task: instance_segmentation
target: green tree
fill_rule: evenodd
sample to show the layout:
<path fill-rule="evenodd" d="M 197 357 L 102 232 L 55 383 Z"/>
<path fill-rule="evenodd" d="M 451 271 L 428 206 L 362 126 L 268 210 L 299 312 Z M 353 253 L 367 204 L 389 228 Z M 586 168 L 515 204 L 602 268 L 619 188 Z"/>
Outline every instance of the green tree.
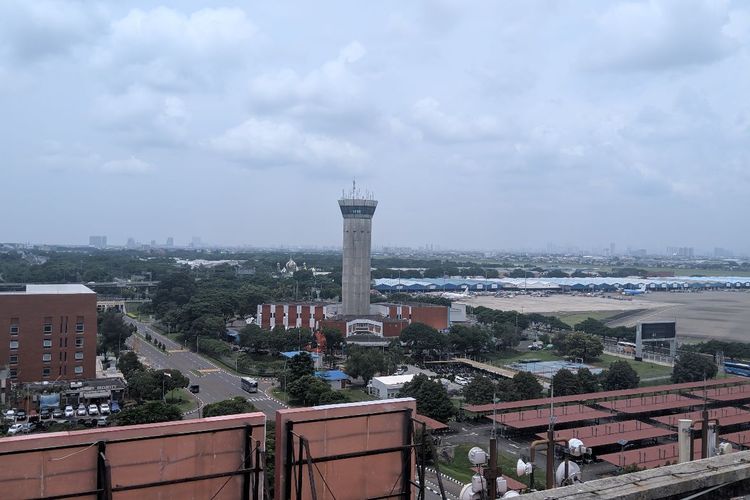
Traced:
<path fill-rule="evenodd" d="M 519 328 L 516 328 L 515 323 L 503 322 L 496 322 L 492 324 L 492 331 L 497 343 L 498 347 L 503 350 L 514 349 L 520 341 L 520 335 Z"/>
<path fill-rule="evenodd" d="M 312 406 L 337 403 L 346 401 L 346 397 L 342 394 L 335 391 L 324 381 L 312 375 L 306 375 L 288 384 L 288 393 L 290 397 L 290 402 L 295 405 Z"/>
<path fill-rule="evenodd" d="M 100 353 L 114 352 L 119 353 L 123 349 L 126 339 L 130 337 L 136 330 L 135 326 L 126 323 L 123 319 L 123 315 L 114 309 L 108 309 L 99 313 L 97 317 L 98 349 Z"/>
<path fill-rule="evenodd" d="M 595 375 L 587 368 L 579 368 L 576 375 L 578 379 L 578 384 L 580 388 L 581 393 L 589 393 L 598 392 L 600 389 L 600 384 L 599 377 Z"/>
<path fill-rule="evenodd" d="M 189 379 L 178 370 L 174 369 L 163 369 L 154 371 L 154 374 L 159 384 L 163 383 L 165 393 L 180 388 L 186 388 L 190 383 Z"/>
<path fill-rule="evenodd" d="M 512 394 L 512 398 L 516 400 L 521 400 L 536 399 L 541 397 L 543 388 L 535 376 L 528 372 L 521 371 L 515 374 L 511 380 Z"/>
<path fill-rule="evenodd" d="M 384 371 L 386 363 L 384 354 L 378 348 L 366 348 L 355 346 L 349 350 L 345 368 L 345 372 L 353 378 L 362 377 L 366 386 L 377 373 Z"/>
<path fill-rule="evenodd" d="M 237 396 L 236 397 L 205 405 L 203 409 L 203 417 L 209 417 L 225 415 L 248 413 L 256 411 L 255 407 L 244 398 L 245 397 Z"/>
<path fill-rule="evenodd" d="M 253 352 L 258 352 L 266 350 L 269 348 L 269 340 L 270 332 L 264 331 L 257 324 L 252 324 L 241 329 L 239 333 L 239 345 L 244 348 L 248 349 Z"/>
<path fill-rule="evenodd" d="M 601 339 L 595 336 L 577 332 L 573 332 L 564 336 L 563 349 L 563 353 L 568 356 L 574 358 L 581 358 L 585 361 L 589 361 L 597 358 L 603 353 L 603 345 Z"/>
<path fill-rule="evenodd" d="M 326 352 L 330 354 L 334 353 L 336 351 L 340 350 L 344 342 L 344 338 L 339 330 L 328 327 L 324 327 L 322 331 L 325 338 L 326 344 Z"/>
<path fill-rule="evenodd" d="M 462 392 L 467 404 L 488 404 L 493 402 L 493 397 L 496 395 L 497 389 L 495 382 L 487 376 L 476 376 L 473 380 L 463 387 Z"/>
<path fill-rule="evenodd" d="M 159 401 L 151 401 L 133 407 L 122 410 L 115 418 L 118 425 L 131 425 L 182 420 L 182 414 L 177 406 Z"/>
<path fill-rule="evenodd" d="M 622 360 L 611 363 L 609 369 L 603 372 L 602 377 L 602 386 L 606 391 L 616 390 L 629 389 L 638 387 L 640 380 L 637 373 L 627 361 Z"/>
<path fill-rule="evenodd" d="M 118 360 L 117 365 L 118 370 L 122 373 L 126 381 L 134 371 L 141 370 L 145 369 L 143 365 L 138 358 L 138 356 L 134 351 L 129 351 L 122 354 Z"/>
<path fill-rule="evenodd" d="M 157 400 L 161 398 L 161 380 L 156 377 L 153 370 L 144 369 L 132 371 L 127 379 L 128 386 L 128 390 L 130 397 L 138 401 L 151 400 Z"/>
<path fill-rule="evenodd" d="M 219 339 L 226 333 L 225 321 L 222 317 L 208 314 L 209 315 L 202 315 L 193 320 L 188 330 L 183 333 L 183 340 L 190 342 L 193 346 L 200 335 L 202 343 L 203 338 L 214 339 Z"/>
<path fill-rule="evenodd" d="M 416 358 L 422 360 L 435 354 L 440 352 L 444 348 L 446 344 L 444 335 L 426 324 L 416 322 L 410 324 L 401 332 L 400 337 L 401 342 L 410 350 Z"/>
<path fill-rule="evenodd" d="M 564 368 L 557 371 L 551 380 L 555 396 L 564 396 L 573 395 L 581 393 L 581 390 L 578 377 L 570 371 Z"/>
<path fill-rule="evenodd" d="M 478 325 L 469 326 L 463 325 L 452 325 L 447 340 L 453 352 L 476 355 L 490 350 L 493 344 L 492 337 L 485 327 Z"/>
<path fill-rule="evenodd" d="M 411 381 L 404 384 L 400 392 L 400 396 L 412 397 L 416 400 L 418 413 L 445 423 L 455 414 L 455 408 L 452 404 L 445 388 L 440 382 L 432 381 L 423 374 L 417 374 Z"/>
<path fill-rule="evenodd" d="M 694 382 L 715 377 L 718 371 L 716 363 L 708 356 L 692 352 L 684 352 L 680 354 L 675 363 L 671 379 L 673 383 Z"/>

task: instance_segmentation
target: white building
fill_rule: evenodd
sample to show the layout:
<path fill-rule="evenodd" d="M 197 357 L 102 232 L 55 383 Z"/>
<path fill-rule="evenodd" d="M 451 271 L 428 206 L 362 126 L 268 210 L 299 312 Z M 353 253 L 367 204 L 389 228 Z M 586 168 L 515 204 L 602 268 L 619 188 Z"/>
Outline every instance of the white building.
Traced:
<path fill-rule="evenodd" d="M 368 393 L 381 399 L 388 399 L 396 397 L 404 385 L 412 380 L 415 375 L 413 374 L 406 374 L 404 375 L 400 375 L 376 377 L 373 378 L 368 385 Z"/>

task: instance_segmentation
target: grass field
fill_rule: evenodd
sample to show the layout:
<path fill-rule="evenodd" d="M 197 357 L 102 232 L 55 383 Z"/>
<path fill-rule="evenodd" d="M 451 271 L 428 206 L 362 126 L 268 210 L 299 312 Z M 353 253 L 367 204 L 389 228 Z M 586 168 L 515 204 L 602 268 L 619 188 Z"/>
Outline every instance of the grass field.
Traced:
<path fill-rule="evenodd" d="M 168 403 L 177 405 L 182 413 L 184 413 L 196 409 L 200 403 L 194 395 L 185 389 L 176 389 L 165 394 L 165 398 Z"/>
<path fill-rule="evenodd" d="M 338 391 L 348 399 L 348 402 L 370 401 L 377 400 L 377 398 L 368 394 L 362 389 L 349 388 Z M 271 390 L 274 397 L 283 402 L 289 404 L 289 398 L 287 393 L 276 387 Z"/>
<path fill-rule="evenodd" d="M 454 453 L 454 460 L 451 462 L 446 462 L 440 461 L 440 471 L 464 483 L 470 482 L 473 474 L 472 466 L 468 459 L 468 451 L 474 446 L 469 444 L 463 444 L 457 446 Z M 499 452 L 498 457 L 499 465 L 502 469 L 503 474 L 528 484 L 528 477 L 519 478 L 515 473 L 517 458 L 513 458 Z M 546 473 L 545 475 L 544 466 L 535 470 L 535 484 L 538 489 L 544 489 Z"/>
<path fill-rule="evenodd" d="M 592 311 L 588 312 L 562 313 L 557 315 L 559 319 L 572 327 L 581 322 L 589 318 L 592 318 L 604 322 L 611 317 L 622 313 L 622 311 Z"/>

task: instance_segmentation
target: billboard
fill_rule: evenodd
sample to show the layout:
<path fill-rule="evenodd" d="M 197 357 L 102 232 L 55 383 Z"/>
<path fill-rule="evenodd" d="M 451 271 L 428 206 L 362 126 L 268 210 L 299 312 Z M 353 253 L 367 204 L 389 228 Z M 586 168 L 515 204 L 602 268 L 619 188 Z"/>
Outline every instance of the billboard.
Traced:
<path fill-rule="evenodd" d="M 641 335 L 641 339 L 645 341 L 649 340 L 666 339 L 674 339 L 676 335 L 676 322 L 665 322 L 643 323 L 640 324 Z"/>

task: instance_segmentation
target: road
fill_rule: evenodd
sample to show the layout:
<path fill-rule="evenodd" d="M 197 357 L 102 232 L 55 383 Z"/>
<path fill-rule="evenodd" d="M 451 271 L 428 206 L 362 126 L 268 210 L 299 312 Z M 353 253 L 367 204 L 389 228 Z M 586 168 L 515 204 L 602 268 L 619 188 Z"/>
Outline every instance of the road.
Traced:
<path fill-rule="evenodd" d="M 229 372 L 213 362 L 193 352 L 183 349 L 183 346 L 163 335 L 148 325 L 130 318 L 126 317 L 127 322 L 136 326 L 141 337 L 134 335 L 129 338 L 127 342 L 149 366 L 155 369 L 177 369 L 190 379 L 190 383 L 200 385 L 200 391 L 196 396 L 201 402 L 201 406 L 237 396 L 243 396 L 270 419 L 275 419 L 276 410 L 287 407 L 270 396 L 270 390 L 273 386 L 273 381 L 269 379 L 259 379 L 259 390 L 257 394 L 250 394 L 242 390 L 240 384 L 240 377 Z M 160 350 L 142 338 L 147 333 L 156 338 L 166 346 L 166 353 Z M 186 418 L 194 418 L 199 416 L 199 411 L 186 415 Z"/>

